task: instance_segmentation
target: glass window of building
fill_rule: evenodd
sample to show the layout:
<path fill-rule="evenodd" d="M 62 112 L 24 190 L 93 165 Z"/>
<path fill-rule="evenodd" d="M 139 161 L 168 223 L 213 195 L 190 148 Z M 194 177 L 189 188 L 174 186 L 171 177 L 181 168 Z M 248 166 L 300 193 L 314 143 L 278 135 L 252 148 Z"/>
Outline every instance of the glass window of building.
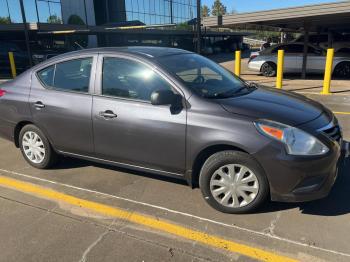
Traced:
<path fill-rule="evenodd" d="M 7 3 L 9 12 L 9 16 L 12 23 L 22 23 L 23 20 L 22 19 L 21 10 L 19 2 L 19 0 L 7 0 Z"/>
<path fill-rule="evenodd" d="M 9 9 L 8 8 L 7 1 L 5 0 L 0 0 L 0 24 L 5 24 L 10 23 Z"/>
<path fill-rule="evenodd" d="M 109 1 L 107 10 L 103 10 L 98 0 L 95 0 L 95 10 L 100 24 L 107 23 L 115 23 L 129 21 L 139 21 L 149 25 L 152 24 L 158 24 L 181 23 L 189 21 L 196 17 L 196 0 L 129 0 Z"/>
<path fill-rule="evenodd" d="M 39 22 L 44 23 L 51 23 L 58 24 L 62 23 L 62 18 L 61 5 L 60 0 L 37 0 L 37 6 L 39 18 Z"/>
<path fill-rule="evenodd" d="M 62 23 L 61 0 L 23 0 L 23 3 L 27 22 L 32 23 L 40 22 L 43 23 Z M 23 22 L 19 0 L 0 0 L 0 24 L 9 23 L 21 23 Z"/>
<path fill-rule="evenodd" d="M 38 22 L 38 18 L 36 8 L 36 0 L 23 0 L 24 8 L 27 22 L 33 23 L 37 23 Z"/>

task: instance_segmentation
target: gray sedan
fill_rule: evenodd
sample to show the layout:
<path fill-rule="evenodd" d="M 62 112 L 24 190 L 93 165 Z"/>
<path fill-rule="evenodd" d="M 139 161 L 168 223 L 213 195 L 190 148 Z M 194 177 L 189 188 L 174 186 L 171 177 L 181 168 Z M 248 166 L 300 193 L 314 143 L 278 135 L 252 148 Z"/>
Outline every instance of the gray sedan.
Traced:
<path fill-rule="evenodd" d="M 260 52 L 256 52 L 252 53 L 248 62 L 248 68 L 253 71 L 260 72 L 265 76 L 272 77 L 276 75 L 277 69 L 277 54 L 278 50 L 284 50 L 285 54 L 284 61 L 284 73 L 301 73 L 302 68 L 304 43 L 300 43 L 294 42 L 289 44 L 281 44 L 272 46 Z M 307 60 L 307 73 L 324 74 L 326 58 L 324 50 L 310 44 L 308 47 Z M 350 78 L 350 56 L 347 54 L 340 53 L 335 55 L 332 70 L 333 74 L 339 77 Z"/>
<path fill-rule="evenodd" d="M 186 180 L 192 187 L 199 185 L 205 200 L 213 207 L 223 212 L 238 213 L 252 211 L 269 199 L 276 201 L 307 201 L 325 197 L 329 192 L 336 178 L 343 145 L 341 129 L 335 116 L 321 104 L 295 94 L 248 84 L 210 60 L 196 54 L 178 49 L 139 47 L 83 50 L 58 56 L 42 63 L 23 73 L 14 80 L 0 86 L 0 136 L 10 140 L 20 149 L 26 161 L 35 168 L 51 168 L 60 155 L 64 155 L 177 178 Z"/>

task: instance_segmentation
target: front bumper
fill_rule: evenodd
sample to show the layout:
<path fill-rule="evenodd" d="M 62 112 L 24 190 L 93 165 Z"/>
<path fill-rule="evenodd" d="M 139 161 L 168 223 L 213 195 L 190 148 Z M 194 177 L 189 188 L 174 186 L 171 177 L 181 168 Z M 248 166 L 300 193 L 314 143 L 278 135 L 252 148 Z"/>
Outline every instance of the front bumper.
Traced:
<path fill-rule="evenodd" d="M 289 155 L 282 149 L 280 144 L 273 143 L 254 155 L 265 171 L 269 181 L 271 198 L 272 201 L 291 202 L 301 202 L 314 200 L 326 197 L 329 193 L 337 177 L 338 170 L 346 154 L 346 143 L 339 144 L 334 142 L 330 148 L 330 150 L 326 155 L 322 156 L 309 157 L 293 156 Z"/>

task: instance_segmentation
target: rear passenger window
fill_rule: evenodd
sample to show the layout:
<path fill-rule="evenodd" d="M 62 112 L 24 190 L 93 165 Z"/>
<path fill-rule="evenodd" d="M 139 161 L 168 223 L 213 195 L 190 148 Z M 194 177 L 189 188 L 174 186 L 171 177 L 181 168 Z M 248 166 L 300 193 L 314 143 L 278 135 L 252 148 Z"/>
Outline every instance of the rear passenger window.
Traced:
<path fill-rule="evenodd" d="M 51 66 L 47 68 L 42 70 L 38 73 L 38 75 L 40 79 L 45 85 L 50 87 L 53 86 L 53 82 L 55 66 Z"/>
<path fill-rule="evenodd" d="M 87 93 L 89 91 L 90 73 L 91 75 L 92 58 L 85 58 L 83 59 L 77 59 L 64 62 L 51 66 L 40 71 L 38 75 L 43 84 L 49 87 L 62 90 L 81 92 Z"/>

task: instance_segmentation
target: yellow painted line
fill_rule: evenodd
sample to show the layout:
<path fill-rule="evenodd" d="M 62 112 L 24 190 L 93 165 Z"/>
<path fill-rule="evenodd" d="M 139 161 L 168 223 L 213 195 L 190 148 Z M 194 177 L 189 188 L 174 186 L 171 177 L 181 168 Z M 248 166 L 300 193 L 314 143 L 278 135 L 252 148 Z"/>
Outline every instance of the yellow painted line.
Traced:
<path fill-rule="evenodd" d="M 213 247 L 237 253 L 255 259 L 263 261 L 284 262 L 298 261 L 288 257 L 282 256 L 272 252 L 227 240 L 219 237 L 195 230 L 190 229 L 159 219 L 133 212 L 129 212 L 118 208 L 78 198 L 73 196 L 58 192 L 48 188 L 2 176 L 0 176 L 0 185 L 5 187 L 26 193 L 31 194 L 51 200 L 56 201 L 60 201 L 75 206 L 87 209 L 103 215 L 120 219 L 151 228 L 197 242 Z"/>
<path fill-rule="evenodd" d="M 343 112 L 337 111 L 333 111 L 334 114 L 341 114 L 346 115 L 350 115 L 350 112 Z"/>

